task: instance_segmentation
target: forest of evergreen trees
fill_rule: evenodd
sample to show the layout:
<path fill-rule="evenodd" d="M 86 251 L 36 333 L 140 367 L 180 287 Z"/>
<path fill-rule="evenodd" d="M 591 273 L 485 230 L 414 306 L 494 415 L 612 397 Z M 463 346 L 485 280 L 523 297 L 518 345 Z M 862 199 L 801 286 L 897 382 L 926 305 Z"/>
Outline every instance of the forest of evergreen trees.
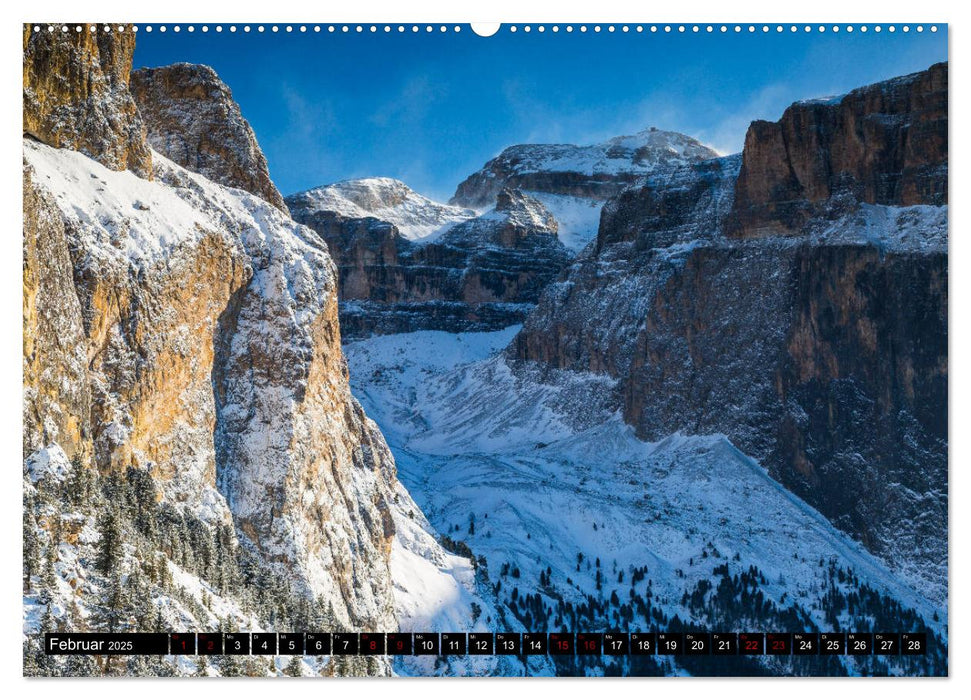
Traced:
<path fill-rule="evenodd" d="M 169 561 L 206 582 L 215 594 L 233 599 L 244 617 L 266 629 L 340 631 L 332 608 L 291 585 L 290 580 L 263 566 L 239 540 L 233 528 L 227 524 L 211 525 L 159 499 L 161 493 L 149 472 L 131 467 L 125 473 L 102 476 L 75 459 L 67 478 L 60 482 L 48 474 L 25 492 L 23 507 L 23 590 L 26 602 L 33 600 L 41 613 L 37 632 L 24 642 L 24 670 L 26 675 L 177 675 L 180 670 L 166 658 L 140 657 L 47 656 L 42 649 L 43 632 L 238 631 L 240 618 L 227 615 L 221 619 L 212 612 L 211 596 L 204 592 L 201 601 L 173 580 Z M 211 664 L 224 676 L 278 674 L 277 661 L 263 657 L 195 656 L 193 673 L 205 674 Z M 331 657 L 326 664 L 319 657 L 316 664 L 337 675 L 371 675 L 376 660 L 365 658 Z M 67 583 L 56 572 L 64 547 L 75 549 L 86 580 Z M 91 523 L 100 536 L 93 545 L 82 542 L 78 530 Z M 281 672 L 294 676 L 303 673 L 298 658 L 289 659 Z"/>
<path fill-rule="evenodd" d="M 658 601 L 648 566 L 606 572 L 599 558 L 577 553 L 577 572 L 592 567 L 596 591 L 586 593 L 580 603 L 564 599 L 561 588 L 580 590 L 571 578 L 556 583 L 551 567 L 540 572 L 537 583 L 530 587 L 512 563 L 503 564 L 495 589 L 506 606 L 528 630 L 540 632 L 653 632 L 726 631 L 832 632 L 928 631 L 928 625 L 917 613 L 860 581 L 852 571 L 840 567 L 833 561 L 819 560 L 821 593 L 811 605 L 826 621 L 825 629 L 819 629 L 805 602 L 796 603 L 783 594 L 778 603 L 764 592 L 769 582 L 757 566 L 744 564 L 738 557 L 713 565 L 711 576 L 686 587 L 678 604 L 684 615 L 666 613 L 672 601 Z M 829 656 L 745 657 L 696 656 L 660 657 L 552 657 L 560 674 L 659 675 L 677 666 L 693 675 L 942 675 L 947 673 L 947 646 L 944 638 L 930 633 L 927 656 L 893 656 L 837 657 Z M 721 558 L 712 544 L 703 555 L 716 561 Z M 617 585 L 605 585 L 608 578 Z"/>
<path fill-rule="evenodd" d="M 126 473 L 103 476 L 75 460 L 65 481 L 48 476 L 25 490 L 23 514 L 23 592 L 37 617 L 38 632 L 24 642 L 24 668 L 27 675 L 150 675 L 207 674 L 212 667 L 221 675 L 303 674 L 305 667 L 298 658 L 193 656 L 191 668 L 178 667 L 170 657 L 51 657 L 42 652 L 43 631 L 236 631 L 242 622 L 272 630 L 339 631 L 333 609 L 292 586 L 289 580 L 259 563 L 228 524 L 211 525 L 163 501 L 150 473 L 131 467 Z M 915 611 L 880 593 L 833 561 L 819 560 L 820 594 L 811 602 L 771 598 L 765 590 L 769 582 L 758 567 L 722 557 L 713 545 L 702 554 L 712 562 L 711 576 L 686 586 L 679 600 L 658 600 L 648 565 L 623 569 L 578 552 L 575 571 L 592 574 L 594 590 L 583 590 L 569 577 L 558 581 L 551 566 L 541 570 L 536 580 L 526 580 L 517 564 L 505 562 L 492 582 L 484 559 L 477 558 L 465 542 L 442 535 L 444 548 L 471 560 L 479 583 L 492 589 L 500 606 L 500 619 L 486 622 L 502 628 L 504 615 L 513 615 L 525 629 L 536 632 L 618 631 L 926 631 L 927 625 Z M 680 669 L 694 675 L 893 675 L 946 674 L 947 648 L 943 638 L 930 634 L 927 657 L 613 657 L 600 656 L 550 657 L 560 675 L 660 675 Z M 335 656 L 312 665 L 328 675 L 369 675 L 375 671 L 375 658 Z M 209 584 L 211 591 L 198 599 L 174 580 L 169 562 Z M 66 581 L 59 571 L 62 558 L 75 552 L 85 580 Z M 239 605 L 239 613 L 220 617 L 213 612 L 212 595 L 225 596 Z M 88 543 L 82 535 L 92 526 L 99 536 Z M 822 630 L 813 621 L 821 617 L 827 622 Z"/>

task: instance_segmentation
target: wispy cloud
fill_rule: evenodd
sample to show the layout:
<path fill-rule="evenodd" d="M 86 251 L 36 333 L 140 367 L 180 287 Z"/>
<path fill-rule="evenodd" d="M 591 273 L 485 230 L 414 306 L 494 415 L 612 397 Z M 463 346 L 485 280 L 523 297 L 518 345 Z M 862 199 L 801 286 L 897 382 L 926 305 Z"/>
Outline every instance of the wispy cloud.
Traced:
<path fill-rule="evenodd" d="M 400 126 L 417 126 L 423 124 L 427 117 L 439 104 L 446 94 L 445 82 L 425 73 L 407 79 L 401 87 L 392 94 L 384 96 L 369 118 L 369 122 L 379 127 Z"/>
<path fill-rule="evenodd" d="M 713 98 L 699 109 L 697 96 L 688 96 L 666 89 L 659 89 L 633 99 L 629 96 L 611 104 L 586 104 L 565 109 L 551 104 L 521 81 L 510 79 L 503 83 L 503 94 L 512 119 L 524 142 L 548 143 L 561 142 L 584 144 L 601 142 L 616 136 L 630 134 L 652 127 L 682 132 L 699 139 L 724 154 L 740 151 L 749 124 L 755 119 L 776 119 L 793 99 L 786 84 L 774 83 L 763 86 L 743 101 L 723 105 Z"/>
<path fill-rule="evenodd" d="M 312 100 L 301 88 L 284 82 L 279 85 L 279 104 L 285 116 L 282 128 L 272 135 L 263 145 L 270 162 L 287 163 L 288 173 L 271 172 L 271 176 L 283 183 L 283 190 L 292 189 L 285 183 L 304 182 L 319 184 L 330 178 L 324 173 L 332 173 L 340 168 L 338 149 L 332 147 L 341 137 L 344 126 L 338 116 L 340 110 L 328 98 L 315 96 Z"/>

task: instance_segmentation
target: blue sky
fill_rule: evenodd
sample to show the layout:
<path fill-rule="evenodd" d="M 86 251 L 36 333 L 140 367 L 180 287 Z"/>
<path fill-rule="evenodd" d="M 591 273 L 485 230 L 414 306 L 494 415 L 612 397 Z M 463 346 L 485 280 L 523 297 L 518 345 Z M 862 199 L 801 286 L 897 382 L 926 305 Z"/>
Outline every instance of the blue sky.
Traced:
<path fill-rule="evenodd" d="M 653 126 L 687 133 L 725 153 L 740 151 L 749 121 L 776 118 L 794 100 L 842 93 L 864 84 L 923 69 L 947 58 L 946 27 L 932 32 L 803 33 L 651 33 L 509 32 L 506 26 L 491 38 L 478 37 L 465 25 L 460 33 L 327 33 L 216 32 L 139 33 L 134 66 L 158 66 L 183 61 L 211 65 L 232 90 L 268 158 L 271 175 L 284 195 L 346 178 L 382 175 L 402 179 L 419 192 L 446 201 L 460 181 L 508 145 L 527 142 L 590 143 Z"/>

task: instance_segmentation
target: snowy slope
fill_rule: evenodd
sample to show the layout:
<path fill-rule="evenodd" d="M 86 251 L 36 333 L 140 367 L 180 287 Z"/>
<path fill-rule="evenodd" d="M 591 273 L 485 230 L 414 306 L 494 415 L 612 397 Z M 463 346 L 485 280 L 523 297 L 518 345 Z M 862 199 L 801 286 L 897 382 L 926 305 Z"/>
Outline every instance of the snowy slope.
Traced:
<path fill-rule="evenodd" d="M 597 234 L 603 202 L 589 198 L 527 190 L 526 193 L 538 200 L 551 212 L 558 224 L 558 235 L 562 243 L 571 251 L 575 253 L 583 249 Z"/>
<path fill-rule="evenodd" d="M 428 241 L 435 239 L 455 224 L 473 217 L 476 213 L 471 210 L 435 202 L 414 191 L 401 181 L 384 177 L 345 180 L 289 196 L 286 201 L 295 215 L 300 211 L 334 211 L 348 218 L 372 217 L 394 224 L 405 239 Z"/>
<path fill-rule="evenodd" d="M 755 564 L 768 580 L 762 591 L 778 604 L 799 603 L 822 630 L 830 628 L 818 600 L 827 583 L 822 560 L 853 571 L 859 579 L 911 609 L 942 636 L 946 636 L 946 608 L 915 581 L 907 582 L 769 477 L 762 467 L 738 451 L 722 436 L 673 435 L 654 444 L 639 441 L 612 408 L 612 385 L 601 377 L 564 372 L 539 376 L 526 367 L 513 372 L 498 353 L 515 334 L 516 326 L 497 333 L 461 334 L 426 332 L 378 337 L 346 345 L 353 391 L 383 430 L 396 457 L 400 478 L 438 531 L 466 541 L 476 555 L 486 558 L 493 580 L 506 564 L 519 570 L 515 580 L 502 578 L 501 600 L 514 584 L 522 593 L 539 591 L 551 605 L 558 595 L 579 605 L 588 595 L 627 598 L 633 568 L 647 566 L 657 605 L 689 623 L 694 615 L 680 600 L 684 592 L 711 576 L 713 567 L 722 564 L 741 570 Z M 536 584 L 548 566 L 551 572 L 548 586 Z M 605 571 L 602 591 L 596 589 L 596 571 Z"/>
<path fill-rule="evenodd" d="M 391 571 L 396 615 L 401 631 L 412 632 L 482 632 L 497 629 L 508 631 L 526 631 L 518 620 L 499 604 L 482 572 L 477 572 L 468 558 L 451 553 L 443 548 L 438 534 L 403 486 L 399 484 L 395 497 L 393 513 L 396 532 L 391 554 Z M 408 676 L 435 675 L 522 675 L 525 670 L 522 660 L 500 656 L 447 658 L 415 656 L 395 658 L 395 673 Z M 551 675 L 551 669 L 545 659 L 535 658 L 528 662 L 529 675 Z"/>

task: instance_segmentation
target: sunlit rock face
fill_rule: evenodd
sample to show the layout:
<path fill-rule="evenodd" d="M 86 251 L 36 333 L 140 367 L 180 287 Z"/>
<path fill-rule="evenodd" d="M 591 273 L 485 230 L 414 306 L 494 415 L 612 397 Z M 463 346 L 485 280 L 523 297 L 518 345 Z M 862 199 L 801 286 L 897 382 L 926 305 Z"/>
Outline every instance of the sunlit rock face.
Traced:
<path fill-rule="evenodd" d="M 735 206 L 726 228 L 730 236 L 746 238 L 770 235 L 798 235 L 806 221 L 822 212 L 833 197 L 839 195 L 864 203 L 899 206 L 947 204 L 948 131 L 947 126 L 948 64 L 939 63 L 925 71 L 860 88 L 843 96 L 796 103 L 786 110 L 779 122 L 756 121 L 751 124 L 746 138 L 741 171 L 737 182 Z"/>
<path fill-rule="evenodd" d="M 37 30 L 29 24 L 23 28 L 23 133 L 58 148 L 67 148 L 84 153 L 113 170 L 129 169 L 144 176 L 150 176 L 152 162 L 142 123 L 129 89 L 129 77 L 135 42 L 135 34 L 80 31 L 47 31 L 47 26 Z"/>
<path fill-rule="evenodd" d="M 231 523 L 240 543 L 291 583 L 294 590 L 330 610 L 336 624 L 355 629 L 397 629 L 389 566 L 394 529 L 390 503 L 398 486 L 393 459 L 382 436 L 351 395 L 341 347 L 335 266 L 319 237 L 265 198 L 214 182 L 133 141 L 132 134 L 141 134 L 141 119 L 127 90 L 132 43 L 121 34 L 81 38 L 59 41 L 31 36 L 25 94 L 55 96 L 60 115 L 83 113 L 90 98 L 98 103 L 94 118 L 76 121 L 69 130 L 33 128 L 24 141 L 24 457 L 46 448 L 109 474 L 135 467 L 148 470 L 160 485 L 160 498 L 207 526 Z M 76 65 L 103 66 L 85 80 L 89 93 L 53 90 Z M 114 93 L 89 92 L 99 80 Z M 230 131 L 238 125 L 232 109 L 227 111 Z M 38 114 L 51 114 L 49 97 Z M 152 163 L 152 179 L 139 167 Z"/>

